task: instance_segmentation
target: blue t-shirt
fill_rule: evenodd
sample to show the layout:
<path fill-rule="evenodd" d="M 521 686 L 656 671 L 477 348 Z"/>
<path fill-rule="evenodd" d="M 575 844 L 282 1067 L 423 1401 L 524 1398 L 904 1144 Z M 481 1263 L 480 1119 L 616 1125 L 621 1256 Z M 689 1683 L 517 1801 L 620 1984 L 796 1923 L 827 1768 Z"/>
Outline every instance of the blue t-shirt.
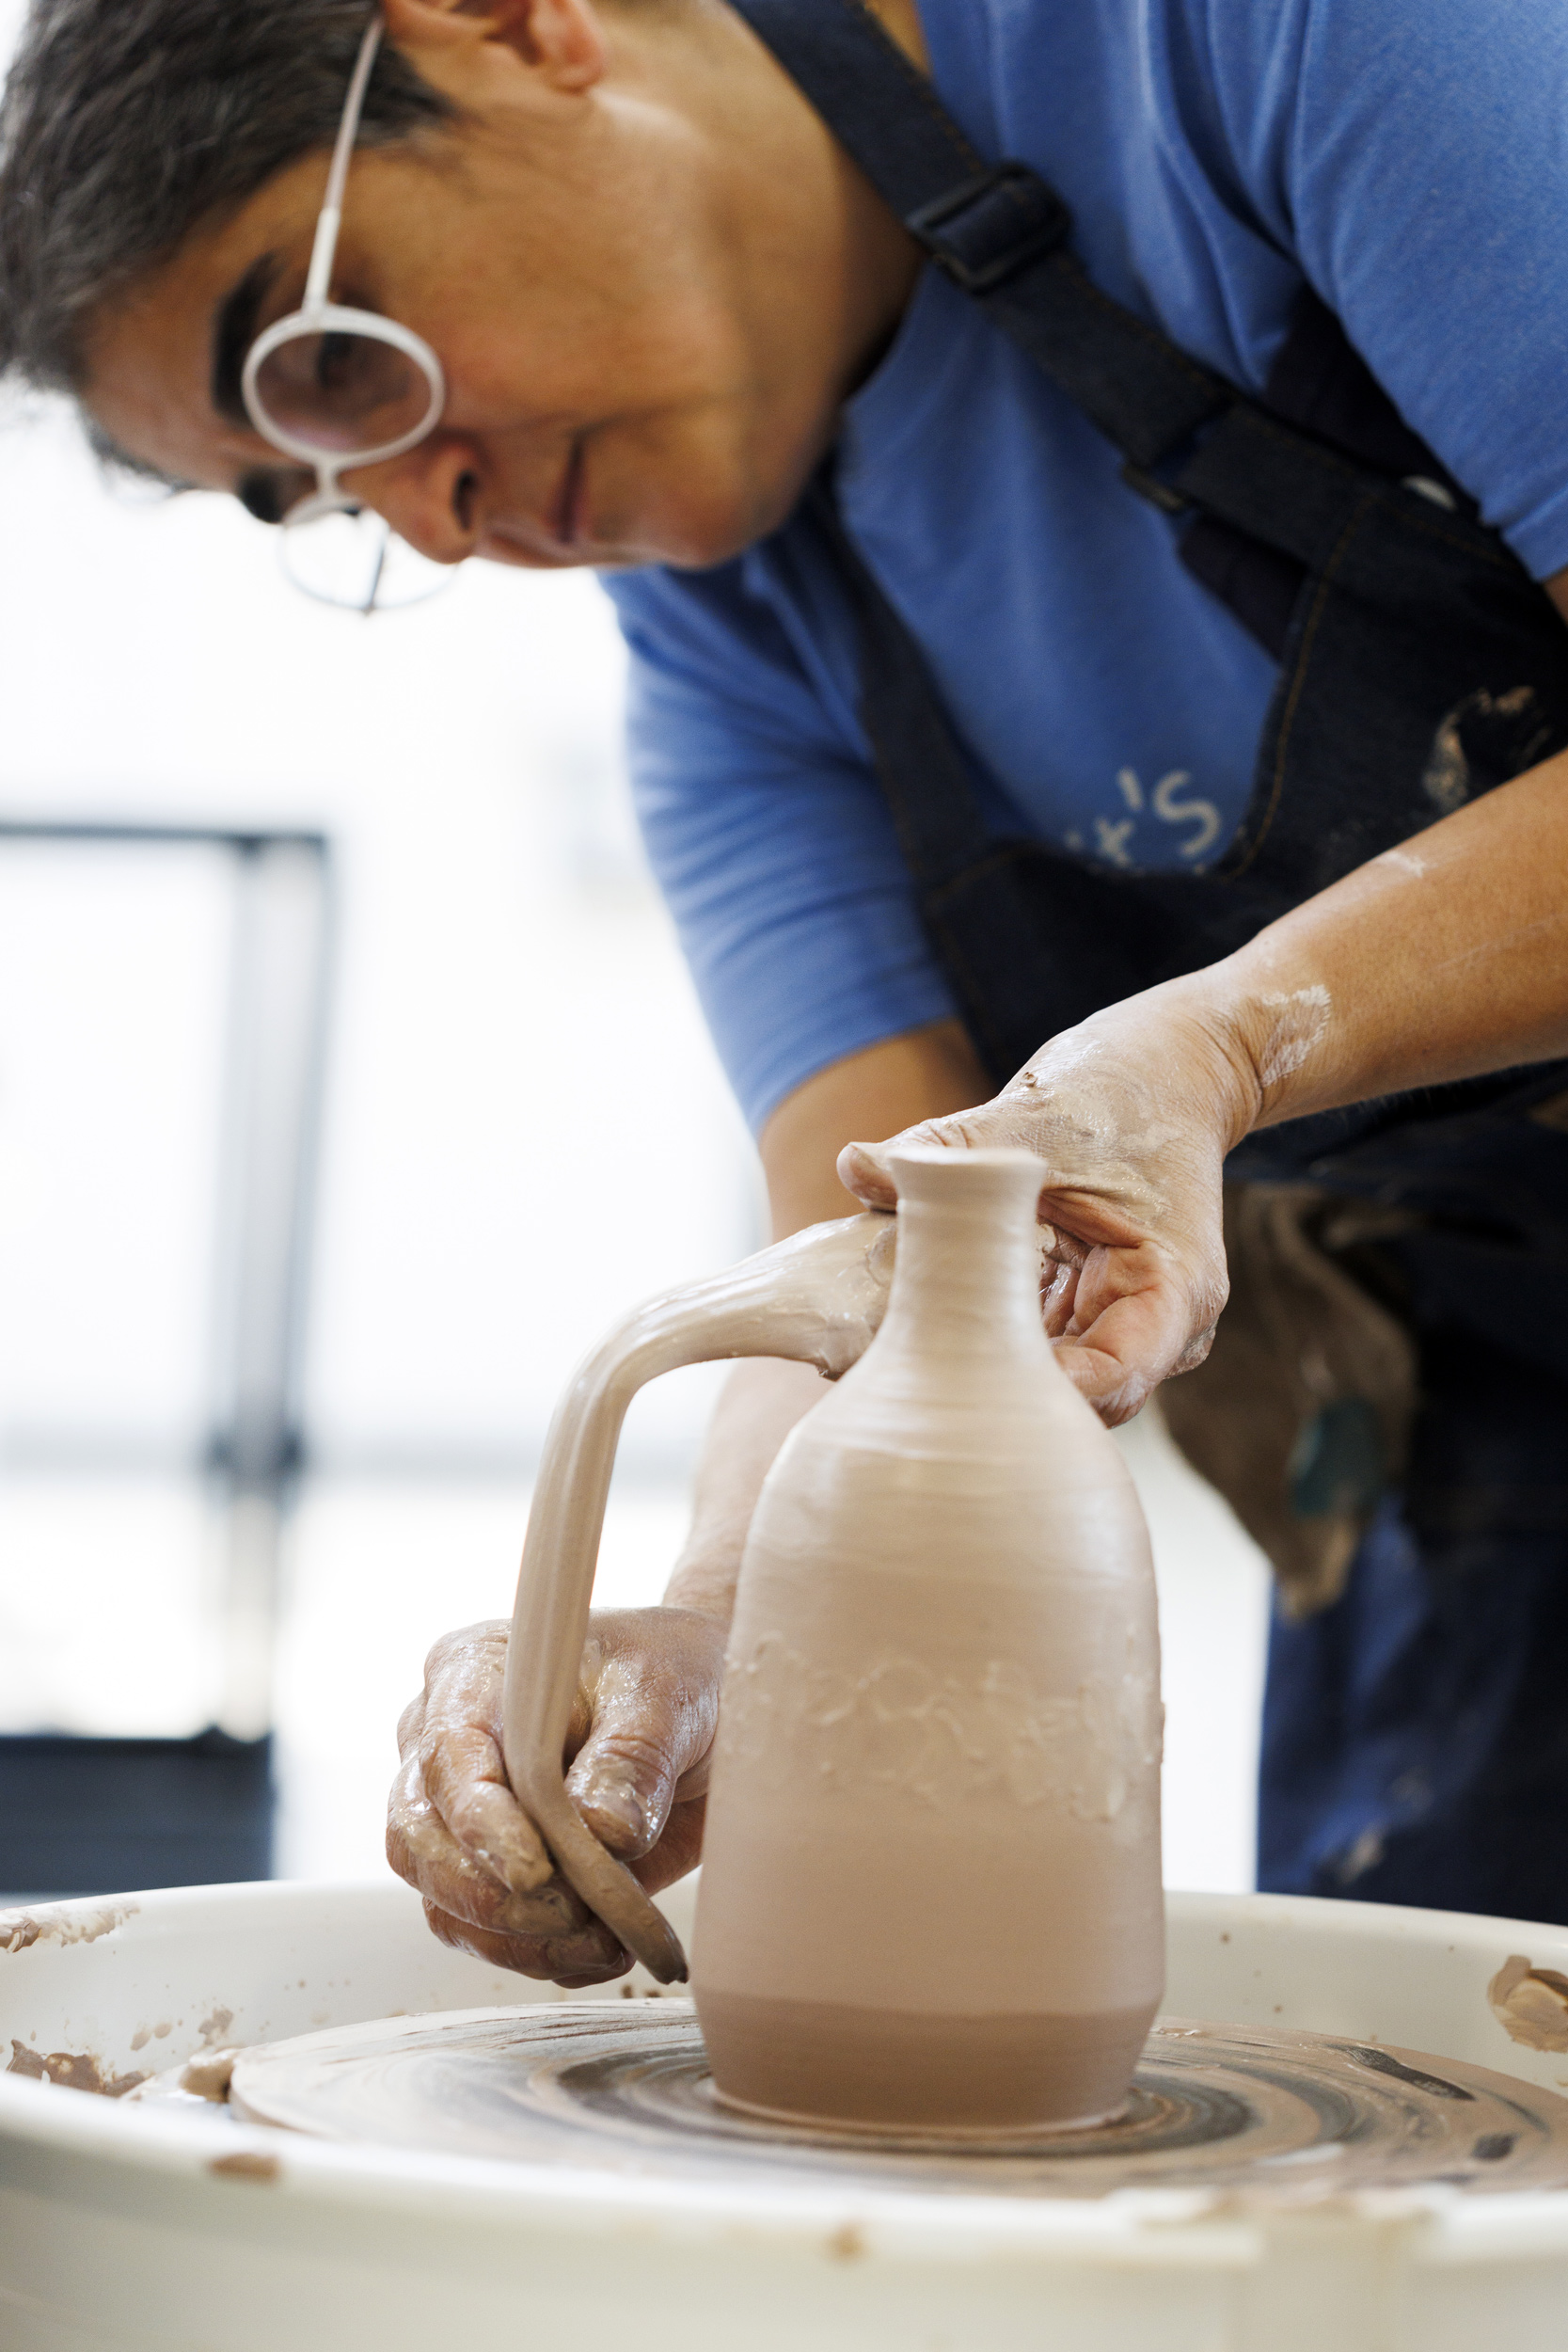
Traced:
<path fill-rule="evenodd" d="M 980 151 L 1032 163 L 1072 207 L 1077 250 L 1097 283 L 1240 386 L 1260 389 L 1305 278 L 1325 299 L 1402 412 L 1539 579 L 1568 565 L 1568 10 L 1561 0 L 922 0 L 936 87 Z M 1113 448 L 958 291 L 928 268 L 884 362 L 847 407 L 839 480 L 847 528 L 926 653 L 999 820 L 1111 868 L 1199 870 L 1222 854 L 1243 811 L 1275 664 L 1177 559 L 1179 527 L 1122 485 Z M 831 585 L 784 574 L 761 549 L 704 574 L 653 568 L 607 580 L 632 651 L 631 765 L 641 826 L 722 1058 L 753 1126 L 809 1075 L 845 1055 L 956 1009 L 928 946 L 859 724 L 849 619 Z"/>

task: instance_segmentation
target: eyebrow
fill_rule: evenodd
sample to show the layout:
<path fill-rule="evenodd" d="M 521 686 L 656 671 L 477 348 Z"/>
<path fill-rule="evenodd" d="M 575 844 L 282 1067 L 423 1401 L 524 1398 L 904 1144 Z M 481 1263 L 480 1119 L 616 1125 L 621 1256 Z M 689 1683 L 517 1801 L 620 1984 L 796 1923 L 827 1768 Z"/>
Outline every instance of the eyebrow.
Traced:
<path fill-rule="evenodd" d="M 260 310 L 279 272 L 282 256 L 270 251 L 258 258 L 225 296 L 215 314 L 212 339 L 211 403 L 216 414 L 246 427 L 251 421 L 244 403 L 242 383 L 245 360 L 255 337 Z"/>

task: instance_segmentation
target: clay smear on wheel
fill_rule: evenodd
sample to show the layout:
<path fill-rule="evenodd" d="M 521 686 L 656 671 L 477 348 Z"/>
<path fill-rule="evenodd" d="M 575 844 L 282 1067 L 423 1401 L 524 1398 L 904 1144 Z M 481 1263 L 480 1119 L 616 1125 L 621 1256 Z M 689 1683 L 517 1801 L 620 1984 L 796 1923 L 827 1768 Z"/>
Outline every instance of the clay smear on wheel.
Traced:
<path fill-rule="evenodd" d="M 840 2132 L 751 2120 L 716 2101 L 691 2004 L 670 1998 L 630 2011 L 588 2002 L 538 2010 L 483 2010 L 354 2026 L 241 2053 L 230 2093 L 237 2116 L 332 2139 L 666 2179 L 873 2185 L 1023 2197 L 1092 2198 L 1131 2186 L 1205 2187 L 1294 2202 L 1370 2188 L 1446 2183 L 1474 2193 L 1568 2187 L 1568 2101 L 1507 2076 L 1453 2061 L 1299 2031 L 1166 2022 L 1150 2036 L 1124 2114 L 1111 2122 L 1079 2132 L 961 2135 Z"/>

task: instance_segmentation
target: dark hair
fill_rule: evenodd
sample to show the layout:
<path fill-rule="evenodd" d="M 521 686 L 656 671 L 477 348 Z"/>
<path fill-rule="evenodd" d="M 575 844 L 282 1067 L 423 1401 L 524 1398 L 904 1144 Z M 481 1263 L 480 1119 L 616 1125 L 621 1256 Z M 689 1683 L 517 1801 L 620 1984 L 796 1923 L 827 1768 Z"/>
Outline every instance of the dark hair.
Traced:
<path fill-rule="evenodd" d="M 44 389 L 80 389 L 86 335 L 102 309 L 176 250 L 199 222 L 237 208 L 288 164 L 332 145 L 370 9 L 365 0 L 35 0 L 0 104 L 0 369 Z M 377 57 L 363 115 L 362 143 L 389 145 L 451 119 L 452 108 L 386 44 Z"/>

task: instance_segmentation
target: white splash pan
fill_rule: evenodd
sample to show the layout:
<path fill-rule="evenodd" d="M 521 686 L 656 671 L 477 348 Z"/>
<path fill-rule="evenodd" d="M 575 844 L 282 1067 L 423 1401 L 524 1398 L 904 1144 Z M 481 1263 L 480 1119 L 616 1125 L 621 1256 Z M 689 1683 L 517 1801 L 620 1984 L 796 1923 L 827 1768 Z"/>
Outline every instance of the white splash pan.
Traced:
<path fill-rule="evenodd" d="M 214 2174 L 214 2125 L 7 2074 L 0 2077 L 0 2345 L 10 2352 L 423 2352 L 435 2344 L 549 2352 L 1561 2352 L 1568 2344 L 1568 2193 L 1465 2198 L 1442 2188 L 1359 2197 L 1293 2216 L 1242 2208 L 1210 2193 L 1129 2190 L 1097 2203 L 1007 2201 L 795 2185 L 728 2189 L 335 2145 L 233 2127 L 222 2146 L 250 2164 Z M 445 1951 L 404 1888 L 271 1884 L 165 1892 L 39 1908 L 37 1940 L 0 1936 L 0 2034 L 30 2050 L 89 2053 L 107 2073 L 167 2066 L 212 2042 L 268 2040 L 391 2013 L 564 1997 Z M 1568 2058 L 1517 2046 L 1492 2013 L 1485 1986 L 1512 1953 L 1568 1974 L 1568 1931 L 1453 1915 L 1262 1897 L 1171 1899 L 1169 2010 L 1179 2014 L 1318 2029 L 1473 2061 L 1552 2089 L 1568 2088 Z M 690 1892 L 680 1888 L 667 1906 L 688 1933 Z"/>

